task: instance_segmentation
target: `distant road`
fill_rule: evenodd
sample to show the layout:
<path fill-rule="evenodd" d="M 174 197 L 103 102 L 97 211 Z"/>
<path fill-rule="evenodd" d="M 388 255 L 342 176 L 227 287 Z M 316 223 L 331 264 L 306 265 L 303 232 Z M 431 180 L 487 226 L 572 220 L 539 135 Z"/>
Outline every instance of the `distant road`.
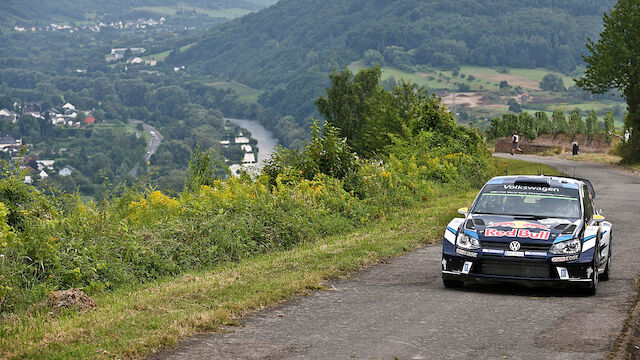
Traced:
<path fill-rule="evenodd" d="M 335 280 L 326 285 L 334 291 L 317 291 L 308 296 L 301 296 L 240 320 L 245 326 L 227 328 L 228 332 L 198 335 L 185 340 L 178 346 L 155 355 L 151 359 L 471 359 L 606 359 L 613 349 L 637 298 L 636 276 L 640 273 L 640 246 L 638 241 L 640 205 L 640 179 L 607 166 L 548 158 L 517 155 L 513 158 L 547 164 L 572 175 L 588 178 L 593 182 L 597 193 L 596 204 L 614 225 L 613 260 L 611 280 L 599 283 L 597 296 L 581 296 L 565 290 L 531 289 L 508 286 L 471 286 L 458 290 L 444 288 L 441 277 L 441 243 L 423 248 L 415 252 L 365 269 L 348 280 Z"/>
<path fill-rule="evenodd" d="M 147 151 L 145 155 L 145 162 L 149 162 L 151 157 L 157 150 L 164 138 L 158 130 L 152 126 L 140 120 L 133 119 L 129 119 L 129 123 L 138 124 L 143 124 L 143 130 L 149 133 L 150 137 L 149 141 L 147 145 Z M 139 165 L 137 164 L 129 173 L 132 177 L 136 178 Z"/>

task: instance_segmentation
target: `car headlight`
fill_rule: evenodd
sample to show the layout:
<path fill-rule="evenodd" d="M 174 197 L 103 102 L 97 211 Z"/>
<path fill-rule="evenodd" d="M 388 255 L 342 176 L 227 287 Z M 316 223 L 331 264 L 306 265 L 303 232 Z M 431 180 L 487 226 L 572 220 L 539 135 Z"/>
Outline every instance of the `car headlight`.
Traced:
<path fill-rule="evenodd" d="M 565 241 L 554 244 L 549 251 L 551 254 L 566 255 L 576 254 L 580 253 L 581 247 L 581 241 L 578 239 L 573 239 L 571 240 Z"/>
<path fill-rule="evenodd" d="M 469 236 L 461 232 L 461 233 L 458 234 L 457 241 L 457 246 L 461 248 L 466 249 L 472 250 L 480 248 L 480 244 L 478 239 Z"/>

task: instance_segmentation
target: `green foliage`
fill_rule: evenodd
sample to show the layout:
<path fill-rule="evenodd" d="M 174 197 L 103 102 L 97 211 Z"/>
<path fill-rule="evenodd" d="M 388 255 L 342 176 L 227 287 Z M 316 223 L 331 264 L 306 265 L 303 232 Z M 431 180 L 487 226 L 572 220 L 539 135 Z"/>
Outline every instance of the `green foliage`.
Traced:
<path fill-rule="evenodd" d="M 586 132 L 586 127 L 579 110 L 575 109 L 569 116 L 569 121 L 568 119 L 570 130 L 570 134 L 574 135 L 575 134 L 585 134 Z"/>
<path fill-rule="evenodd" d="M 577 80 L 575 84 L 584 89 L 599 94 L 615 89 L 622 91 L 628 106 L 628 116 L 631 127 L 640 128 L 640 78 L 637 74 L 637 60 L 640 56 L 640 28 L 637 23 L 640 16 L 640 7 L 636 0 L 618 0 L 613 9 L 603 15 L 604 28 L 597 43 L 590 39 L 587 44 L 589 54 L 583 58 L 587 66 L 583 77 Z M 628 148 L 623 155 L 623 161 L 628 163 L 640 161 L 640 136 L 632 135 Z"/>
<path fill-rule="evenodd" d="M 596 134 L 600 132 L 600 128 L 599 128 L 597 115 L 595 111 L 592 111 L 589 115 L 586 120 L 586 131 L 587 137 L 589 141 L 593 141 L 594 138 Z"/>
<path fill-rule="evenodd" d="M 610 143 L 612 138 L 611 137 L 615 130 L 614 117 L 614 113 L 612 112 L 608 112 L 605 117 L 604 122 L 604 129 L 606 137 L 606 142 Z"/>
<path fill-rule="evenodd" d="M 540 89 L 547 91 L 553 91 L 558 92 L 566 90 L 563 79 L 559 76 L 555 74 L 549 73 L 543 77 L 540 83 Z"/>
<path fill-rule="evenodd" d="M 202 186 L 212 186 L 215 181 L 223 177 L 226 173 L 220 169 L 226 169 L 224 162 L 218 156 L 217 160 L 209 149 L 209 151 L 202 151 L 198 145 L 191 155 L 191 158 L 189 162 L 189 176 L 187 180 L 187 185 L 190 190 L 198 189 Z"/>
<path fill-rule="evenodd" d="M 173 65 L 189 64 L 189 70 L 201 74 L 222 73 L 247 85 L 268 91 L 259 100 L 262 105 L 273 108 L 279 115 L 293 115 L 297 127 L 307 128 L 310 114 L 315 110 L 312 99 L 326 87 L 326 76 L 335 68 L 341 68 L 363 59 L 363 54 L 370 49 L 384 55 L 386 65 L 402 68 L 426 65 L 454 70 L 461 64 L 533 68 L 542 67 L 569 73 L 580 63 L 581 46 L 586 36 L 595 36 L 601 14 L 613 4 L 612 0 L 523 1 L 499 0 L 422 1 L 418 0 L 376 1 L 365 0 L 339 1 L 290 0 L 280 2 L 269 8 L 215 28 L 188 50 L 177 52 L 166 59 Z M 272 24 L 281 24 L 292 31 L 277 31 Z M 371 57 L 366 57 L 366 65 L 373 65 Z"/>
<path fill-rule="evenodd" d="M 554 137 L 560 134 L 566 134 L 570 133 L 570 128 L 568 123 L 566 120 L 565 112 L 559 110 L 552 113 L 552 125 L 553 133 Z"/>
<path fill-rule="evenodd" d="M 383 91 L 380 86 L 381 70 L 379 66 L 373 68 L 360 70 L 355 76 L 346 68 L 339 73 L 334 71 L 330 76 L 331 87 L 326 89 L 326 98 L 321 96 L 316 101 L 318 112 L 323 115 L 329 124 L 340 129 L 340 135 L 347 139 L 348 144 L 359 153 L 364 152 L 360 136 L 365 125 L 365 118 L 369 111 L 369 100 L 376 97 Z"/>

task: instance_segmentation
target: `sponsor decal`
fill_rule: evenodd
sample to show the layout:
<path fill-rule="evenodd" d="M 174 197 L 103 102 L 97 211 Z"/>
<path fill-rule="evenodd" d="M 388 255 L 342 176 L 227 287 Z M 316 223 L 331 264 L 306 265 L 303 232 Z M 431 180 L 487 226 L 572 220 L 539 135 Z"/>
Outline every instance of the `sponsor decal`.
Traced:
<path fill-rule="evenodd" d="M 550 260 L 553 262 L 566 262 L 571 261 L 578 260 L 579 256 L 577 255 L 573 255 L 571 256 L 554 257 Z"/>
<path fill-rule="evenodd" d="M 505 251 L 504 254 L 504 256 L 515 257 L 524 257 L 525 253 L 526 252 L 514 251 Z"/>
<path fill-rule="evenodd" d="M 526 229 L 513 229 L 506 231 L 494 229 L 486 229 L 484 235 L 487 237 L 499 237 L 522 238 L 527 238 L 539 240 L 548 240 L 550 235 L 550 231 L 543 231 L 536 233 L 530 231 Z"/>
<path fill-rule="evenodd" d="M 503 185 L 504 189 L 507 190 L 526 190 L 542 192 L 559 192 L 561 188 L 547 187 L 523 186 L 521 185 Z"/>
<path fill-rule="evenodd" d="M 478 254 L 477 253 L 463 250 L 463 249 L 458 248 L 457 247 L 456 252 L 461 255 L 470 257 L 474 257 L 474 258 L 478 256 Z"/>
<path fill-rule="evenodd" d="M 541 224 L 528 222 L 526 221 L 514 220 L 516 221 L 508 221 L 504 222 L 492 223 L 487 227 L 491 228 L 500 227 L 505 227 L 519 229 L 534 229 L 551 230 L 548 226 Z"/>

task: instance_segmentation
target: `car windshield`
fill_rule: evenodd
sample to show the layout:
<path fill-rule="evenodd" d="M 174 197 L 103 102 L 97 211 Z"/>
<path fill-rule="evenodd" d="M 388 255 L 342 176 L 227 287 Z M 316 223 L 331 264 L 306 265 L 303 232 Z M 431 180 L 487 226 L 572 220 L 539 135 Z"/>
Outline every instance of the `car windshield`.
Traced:
<path fill-rule="evenodd" d="M 515 185 L 495 184 L 497 185 L 487 185 L 482 191 L 471 212 L 476 213 L 523 216 L 531 216 L 549 218 L 579 218 L 581 213 L 578 189 L 561 187 L 546 187 Z"/>

